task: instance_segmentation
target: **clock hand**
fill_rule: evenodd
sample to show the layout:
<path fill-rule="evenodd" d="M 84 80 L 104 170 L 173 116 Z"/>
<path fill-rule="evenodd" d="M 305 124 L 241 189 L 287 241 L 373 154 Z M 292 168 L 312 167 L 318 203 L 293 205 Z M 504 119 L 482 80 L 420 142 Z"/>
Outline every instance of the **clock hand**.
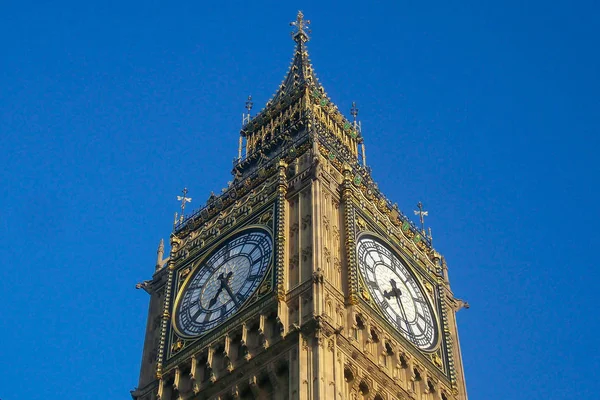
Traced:
<path fill-rule="evenodd" d="M 397 288 L 395 280 L 391 279 L 390 281 L 391 287 L 392 285 L 392 290 L 388 291 L 384 291 L 384 297 L 389 300 L 392 296 L 396 297 L 398 299 L 401 294 L 402 294 L 401 290 Z"/>
<path fill-rule="evenodd" d="M 389 300 L 392 296 L 395 297 L 403 318 L 408 328 L 409 332 L 407 332 L 411 338 L 415 337 L 411 326 L 408 321 L 403 305 L 400 298 L 402 294 L 401 290 L 397 287 L 394 279 L 390 279 L 390 283 L 393 288 L 389 291 L 384 291 L 384 297 Z"/>
<path fill-rule="evenodd" d="M 225 278 L 224 273 L 221 273 L 217 278 L 220 282 L 220 286 L 212 300 L 209 303 L 208 308 L 210 308 L 216 304 L 217 300 L 225 285 L 233 273 L 230 271 Z"/>
<path fill-rule="evenodd" d="M 210 308 L 216 304 L 218 298 L 223 289 L 223 285 L 221 283 L 221 285 L 217 291 L 215 295 L 210 301 L 208 305 L 208 308 Z"/>
<path fill-rule="evenodd" d="M 413 343 L 416 338 L 412 329 L 411 325 L 408 321 L 408 319 L 399 295 L 395 297 L 398 304 L 402 314 L 404 320 L 408 329 L 408 335 L 413 339 Z"/>
<path fill-rule="evenodd" d="M 229 282 L 227 282 L 224 287 L 225 289 L 236 306 L 237 307 L 239 307 L 239 301 L 236 296 L 235 296 L 228 283 Z"/>

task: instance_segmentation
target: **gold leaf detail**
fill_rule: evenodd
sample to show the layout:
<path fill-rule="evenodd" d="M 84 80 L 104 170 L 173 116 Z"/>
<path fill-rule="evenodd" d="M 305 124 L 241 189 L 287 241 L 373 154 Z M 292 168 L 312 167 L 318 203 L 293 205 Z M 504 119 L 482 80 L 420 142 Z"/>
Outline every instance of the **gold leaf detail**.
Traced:
<path fill-rule="evenodd" d="M 182 279 L 186 277 L 190 272 L 191 271 L 190 267 L 187 267 L 181 271 L 180 276 Z"/>
<path fill-rule="evenodd" d="M 431 283 L 427 282 L 425 282 L 425 288 L 426 288 L 428 292 L 432 294 L 433 292 L 433 287 Z"/>
<path fill-rule="evenodd" d="M 184 346 L 184 342 L 180 339 L 178 339 L 171 347 L 171 349 L 172 353 L 176 353 L 180 351 Z"/>
<path fill-rule="evenodd" d="M 361 294 L 364 299 L 368 301 L 371 299 L 369 293 L 363 288 L 361 288 Z"/>

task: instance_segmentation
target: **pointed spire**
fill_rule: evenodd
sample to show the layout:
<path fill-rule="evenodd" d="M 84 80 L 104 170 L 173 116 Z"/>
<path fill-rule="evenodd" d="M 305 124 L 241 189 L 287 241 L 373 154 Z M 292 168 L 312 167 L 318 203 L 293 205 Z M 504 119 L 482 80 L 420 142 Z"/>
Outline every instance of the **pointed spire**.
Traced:
<path fill-rule="evenodd" d="M 157 270 L 161 268 L 162 264 L 163 257 L 164 253 L 164 240 L 161 238 L 157 251 L 157 256 L 156 267 L 155 269 Z"/>
<path fill-rule="evenodd" d="M 272 132 L 282 132 L 286 129 L 272 130 L 272 125 L 267 129 L 271 135 L 265 135 L 261 128 L 273 122 L 282 110 L 286 110 L 302 98 L 300 106 L 311 111 L 320 107 L 326 115 L 320 116 L 337 125 L 331 130 L 354 157 L 359 157 L 359 145 L 363 142 L 360 133 L 360 122 L 351 123 L 338 109 L 328 96 L 325 90 L 318 80 L 308 55 L 307 44 L 310 31 L 308 27 L 310 22 L 304 19 L 303 13 L 299 11 L 296 20 L 290 24 L 294 27 L 291 35 L 295 43 L 295 47 L 292 61 L 285 77 L 278 89 L 261 111 L 242 127 L 241 135 L 247 139 L 246 154 L 257 155 L 256 150 L 264 146 L 267 141 L 280 140 L 285 133 L 273 135 Z M 239 148 L 238 149 L 238 164 L 242 164 Z M 362 159 L 365 164 L 364 150 L 363 146 Z"/>
<path fill-rule="evenodd" d="M 319 85 L 308 55 L 306 44 L 309 40 L 308 34 L 310 31 L 308 28 L 310 21 L 304 19 L 303 13 L 299 10 L 296 21 L 289 23 L 296 29 L 292 33 L 292 39 L 296 42 L 296 46 L 293 59 L 287 74 L 279 89 L 272 98 L 269 103 L 273 103 L 280 98 L 290 93 L 302 85 L 318 85 L 321 92 L 324 93 L 324 90 Z"/>

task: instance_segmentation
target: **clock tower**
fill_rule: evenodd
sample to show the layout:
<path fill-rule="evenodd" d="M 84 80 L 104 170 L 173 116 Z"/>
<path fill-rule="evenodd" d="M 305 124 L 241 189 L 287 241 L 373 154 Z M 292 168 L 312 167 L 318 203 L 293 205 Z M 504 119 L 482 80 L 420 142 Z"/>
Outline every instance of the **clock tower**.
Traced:
<path fill-rule="evenodd" d="M 131 393 L 135 400 L 218 399 L 370 399 L 467 400 L 455 314 L 465 303 L 455 298 L 449 286 L 447 265 L 422 229 L 417 228 L 378 188 L 367 167 L 363 139 L 353 106 L 354 121 L 347 120 L 332 102 L 314 73 L 307 51 L 307 22 L 299 12 L 293 35 L 295 46 L 292 63 L 285 79 L 264 109 L 252 118 L 245 118 L 231 184 L 218 196 L 212 194 L 205 205 L 184 219 L 177 220 L 170 238 L 170 252 L 166 258 L 161 241 L 153 278 L 138 285 L 151 295 L 138 387 Z"/>

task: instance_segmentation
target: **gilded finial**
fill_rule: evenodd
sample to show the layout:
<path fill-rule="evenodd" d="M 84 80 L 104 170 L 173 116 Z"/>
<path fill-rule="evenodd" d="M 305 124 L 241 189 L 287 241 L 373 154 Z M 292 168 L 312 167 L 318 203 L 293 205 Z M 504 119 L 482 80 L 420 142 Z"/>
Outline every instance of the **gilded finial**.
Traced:
<path fill-rule="evenodd" d="M 251 118 L 251 110 L 253 107 L 252 95 L 249 95 L 245 103 L 245 108 L 248 112 L 242 114 L 242 132 L 240 133 L 238 149 L 238 157 L 236 161 L 234 158 L 234 165 L 242 159 L 243 139 L 243 130 L 246 125 L 250 122 Z"/>
<path fill-rule="evenodd" d="M 356 102 L 352 102 L 352 106 L 350 111 L 353 118 L 353 125 L 354 129 L 357 133 L 357 134 L 361 135 L 362 131 L 361 124 L 357 119 L 358 114 L 359 110 L 356 105 Z M 361 148 L 361 153 L 363 166 L 366 167 L 366 153 L 364 141 L 360 138 Z"/>
<path fill-rule="evenodd" d="M 243 113 L 242 125 L 244 126 L 250 122 L 251 118 L 251 113 L 250 113 L 253 106 L 252 96 L 250 95 L 249 95 L 245 103 L 245 108 L 247 111 L 247 113 Z"/>
<path fill-rule="evenodd" d="M 424 211 L 422 202 L 418 202 L 417 206 L 419 210 L 415 210 L 414 213 L 415 215 L 419 215 L 420 219 L 421 226 L 421 230 L 424 236 L 425 234 L 424 221 L 424 217 L 427 216 L 428 216 L 428 211 Z"/>
<path fill-rule="evenodd" d="M 351 113 L 351 114 L 353 117 L 353 123 L 356 130 L 357 122 L 357 118 L 359 110 L 356 106 L 356 102 L 352 102 Z"/>
<path fill-rule="evenodd" d="M 291 33 L 294 40 L 299 43 L 303 42 L 307 42 L 309 40 L 308 33 L 310 33 L 308 26 L 311 22 L 308 20 L 304 20 L 304 16 L 302 12 L 298 10 L 296 21 L 290 23 L 290 26 L 294 26 L 296 29 L 296 31 Z"/>
<path fill-rule="evenodd" d="M 249 116 L 250 114 L 250 110 L 252 109 L 253 105 L 252 97 L 253 96 L 249 95 L 245 104 L 245 108 L 247 109 L 248 113 Z"/>

